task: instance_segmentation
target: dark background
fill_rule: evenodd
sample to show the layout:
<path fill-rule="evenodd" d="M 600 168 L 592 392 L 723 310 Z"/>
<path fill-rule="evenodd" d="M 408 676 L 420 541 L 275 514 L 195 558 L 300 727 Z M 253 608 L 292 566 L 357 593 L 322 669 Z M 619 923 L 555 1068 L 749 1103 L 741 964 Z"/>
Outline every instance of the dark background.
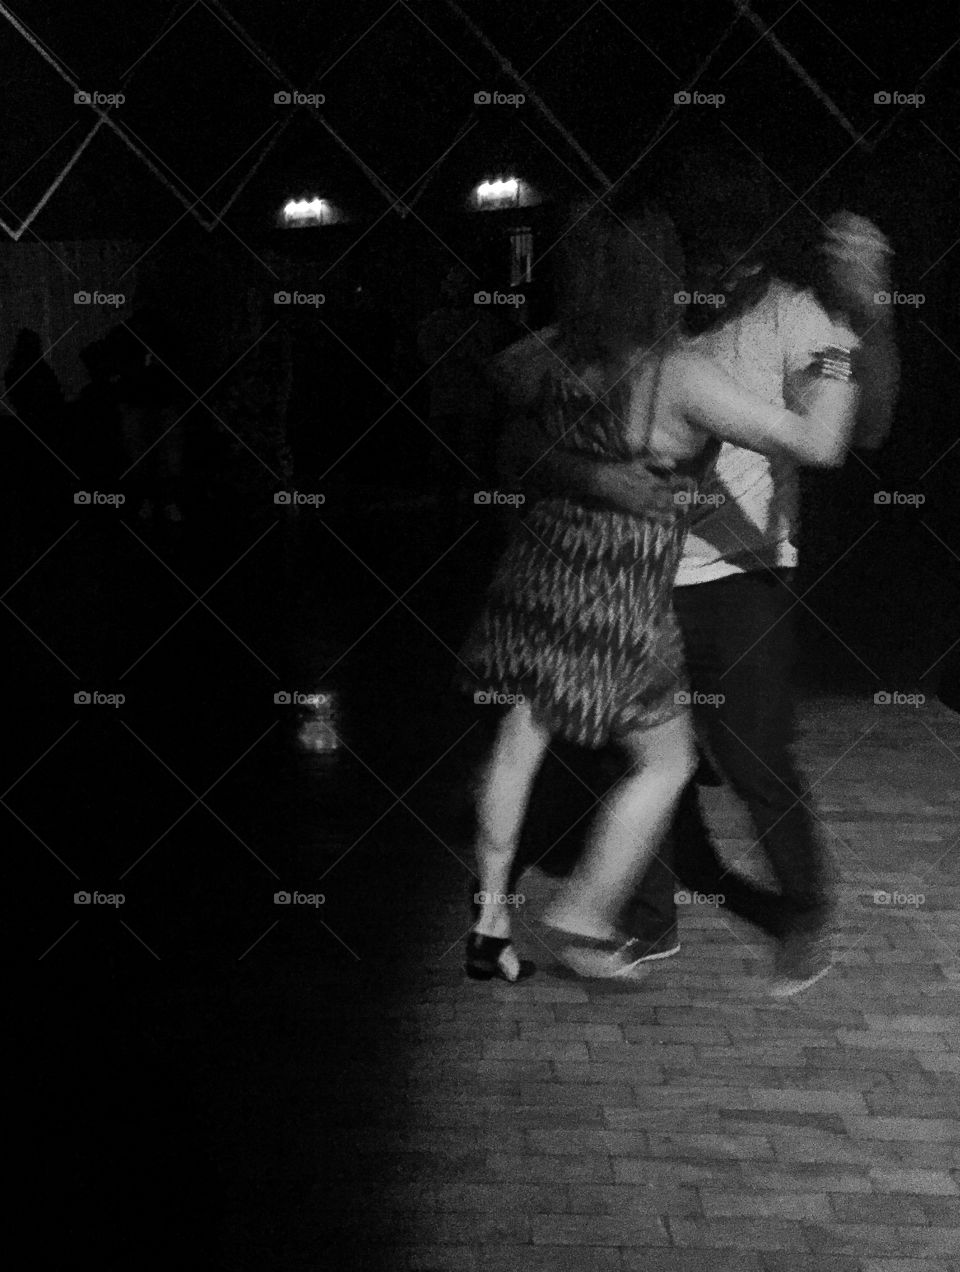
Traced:
<path fill-rule="evenodd" d="M 564 197 L 598 187 L 590 166 L 535 107 L 473 107 L 474 92 L 519 90 L 445 4 L 129 4 L 111 3 L 19 6 L 16 15 L 84 90 L 127 94 L 114 117 L 205 220 L 213 220 L 292 109 L 272 104 L 279 87 L 325 93 L 328 130 L 300 111 L 212 232 L 105 126 L 3 262 L 29 245 L 56 275 L 66 243 L 85 261 L 107 240 L 139 260 L 130 311 L 151 307 L 174 334 L 164 356 L 196 396 L 220 380 L 219 418 L 233 424 L 257 386 L 243 359 L 255 334 L 278 322 L 293 362 L 293 418 L 325 440 L 298 485 L 330 492 L 321 516 L 290 518 L 271 502 L 278 483 L 260 464 L 198 490 L 182 529 L 147 532 L 125 513 L 78 515 L 70 491 L 119 479 L 74 436 L 72 472 L 6 416 L 6 700 L 15 753 L 5 782 L 11 862 L 25 867 L 24 932 L 15 946 L 28 1006 L 13 1037 L 27 1036 L 25 1204 L 40 1200 L 46 1218 L 31 1229 L 36 1266 L 70 1267 L 81 1250 L 106 1266 L 273 1267 L 285 1223 L 313 1189 L 345 1184 L 375 1199 L 375 1182 L 357 1177 L 344 1117 L 393 1081 L 404 1063 L 386 1018 L 351 1016 L 356 1003 L 401 1004 L 418 981 L 404 942 L 419 920 L 465 888 L 465 826 L 455 796 L 487 730 L 448 691 L 457 646 L 504 532 L 491 511 L 453 503 L 436 486 L 423 383 L 396 404 L 421 374 L 411 337 L 451 263 L 465 261 L 481 285 L 506 287 L 507 214 L 472 215 L 464 203 L 478 179 L 519 170 L 547 196 L 521 218 L 536 233 L 530 323 L 549 317 L 550 250 Z M 926 300 L 896 313 L 904 369 L 900 410 L 889 444 L 834 473 L 805 475 L 801 676 L 810 692 L 948 691 L 946 651 L 957 638 L 957 235 L 956 32 L 943 5 L 823 7 L 758 2 L 757 11 L 864 138 L 856 141 L 748 22 L 736 25 L 696 87 L 728 98 L 722 107 L 671 105 L 735 17 L 731 4 L 577 5 L 465 5 L 607 176 L 669 207 L 691 256 L 726 232 L 803 238 L 839 206 L 870 216 L 894 242 L 896 288 Z M 6 20 L 0 26 L 2 220 L 16 227 L 44 195 L 95 116 Z M 274 692 L 323 685 L 340 693 L 345 746 L 333 757 L 304 755 Z M 317 190 L 347 211 L 346 225 L 291 234 L 273 227 L 284 198 Z M 198 405 L 187 418 L 198 469 L 215 479 L 232 443 L 217 418 Z M 76 351 L 103 334 L 103 315 L 47 308 L 48 339 Z M 281 886 L 327 893 L 324 929 L 302 914 L 278 916 L 271 895 Z M 270 299 L 280 285 L 328 294 L 323 313 L 277 312 Z M 78 912 L 71 897 L 80 887 L 127 894 L 121 912 Z M 126 692 L 123 709 L 74 707 L 77 687 Z M 332 1230 L 330 1265 L 381 1266 Z M 8 327 L 40 304 L 38 292 L 0 295 Z M 927 95 L 919 108 L 874 105 L 880 89 Z M 874 492 L 923 493 L 922 508 L 876 506 Z M 362 171 L 358 159 L 398 198 L 416 202 L 402 217 Z"/>

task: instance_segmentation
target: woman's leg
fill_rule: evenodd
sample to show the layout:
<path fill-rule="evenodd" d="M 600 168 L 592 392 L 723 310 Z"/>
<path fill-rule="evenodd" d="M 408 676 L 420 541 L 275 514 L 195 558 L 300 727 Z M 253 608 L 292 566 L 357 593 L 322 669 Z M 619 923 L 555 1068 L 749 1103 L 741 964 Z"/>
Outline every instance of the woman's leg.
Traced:
<path fill-rule="evenodd" d="M 530 794 L 549 741 L 549 732 L 534 722 L 529 704 L 524 703 L 510 709 L 500 724 L 491 754 L 482 773 L 478 794 L 478 825 L 476 846 L 481 912 L 474 930 L 483 935 L 505 938 L 510 935 L 510 912 L 504 899 L 509 893 L 510 875 Z"/>
<path fill-rule="evenodd" d="M 629 771 L 602 801 L 584 857 L 573 872 L 564 891 L 550 908 L 546 919 L 549 924 L 569 933 L 603 940 L 616 939 L 621 912 L 635 883 L 642 875 L 667 831 L 681 792 L 697 768 L 697 752 L 689 711 L 665 723 L 627 736 L 622 741 L 632 763 Z"/>

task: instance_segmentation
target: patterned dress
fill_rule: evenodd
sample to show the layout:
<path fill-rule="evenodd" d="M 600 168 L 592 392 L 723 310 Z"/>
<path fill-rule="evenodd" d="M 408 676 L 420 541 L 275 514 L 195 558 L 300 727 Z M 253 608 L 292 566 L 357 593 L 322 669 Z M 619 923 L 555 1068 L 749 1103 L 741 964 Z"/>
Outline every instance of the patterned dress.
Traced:
<path fill-rule="evenodd" d="M 682 712 L 688 688 L 680 633 L 671 608 L 671 595 L 696 484 L 717 453 L 712 445 L 691 464 L 673 469 L 667 479 L 685 496 L 669 514 L 633 515 L 578 498 L 538 499 L 519 526 L 499 564 L 483 608 L 460 654 L 472 675 L 463 677 L 460 686 L 480 701 L 505 703 L 520 700 L 531 703 L 534 718 L 553 734 L 578 745 L 597 749 L 633 730 L 662 724 Z M 644 459 L 662 479 L 653 455 L 630 453 L 623 436 L 624 411 L 612 412 L 569 376 L 551 376 L 540 401 L 548 442 L 607 461 Z"/>

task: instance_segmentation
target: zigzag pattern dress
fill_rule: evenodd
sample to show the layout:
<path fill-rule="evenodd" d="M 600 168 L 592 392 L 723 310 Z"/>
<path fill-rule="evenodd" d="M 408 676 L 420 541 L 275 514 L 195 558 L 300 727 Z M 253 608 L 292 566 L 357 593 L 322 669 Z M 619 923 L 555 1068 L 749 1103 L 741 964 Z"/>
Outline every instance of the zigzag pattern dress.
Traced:
<path fill-rule="evenodd" d="M 667 479 L 688 496 L 666 515 L 632 515 L 577 498 L 538 499 L 517 529 L 497 568 L 483 608 L 460 654 L 472 675 L 461 680 L 461 688 L 500 703 L 521 699 L 531 703 L 534 718 L 554 735 L 586 748 L 599 748 L 629 732 L 662 724 L 685 710 L 681 696 L 688 691 L 681 636 L 670 603 L 695 488 L 719 449 L 711 444 L 694 462 L 672 470 Z M 643 457 L 661 478 L 665 477 L 649 452 L 630 453 L 618 417 L 569 376 L 552 377 L 544 392 L 542 418 L 550 441 L 603 460 L 631 461 Z"/>

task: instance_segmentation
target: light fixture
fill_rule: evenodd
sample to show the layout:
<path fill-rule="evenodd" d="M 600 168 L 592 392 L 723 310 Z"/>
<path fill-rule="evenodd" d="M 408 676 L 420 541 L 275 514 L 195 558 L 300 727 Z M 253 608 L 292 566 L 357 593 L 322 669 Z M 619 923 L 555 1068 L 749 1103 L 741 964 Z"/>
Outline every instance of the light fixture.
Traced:
<path fill-rule="evenodd" d="M 336 224 L 344 219 L 340 210 L 328 200 L 315 196 L 310 198 L 290 199 L 284 204 L 280 216 L 281 224 L 288 227 L 297 227 Z"/>
<path fill-rule="evenodd" d="M 484 181 L 477 185 L 473 192 L 473 205 L 480 210 L 495 210 L 530 206 L 540 201 L 536 193 L 530 185 L 522 179 L 514 176 L 508 176 Z"/>

